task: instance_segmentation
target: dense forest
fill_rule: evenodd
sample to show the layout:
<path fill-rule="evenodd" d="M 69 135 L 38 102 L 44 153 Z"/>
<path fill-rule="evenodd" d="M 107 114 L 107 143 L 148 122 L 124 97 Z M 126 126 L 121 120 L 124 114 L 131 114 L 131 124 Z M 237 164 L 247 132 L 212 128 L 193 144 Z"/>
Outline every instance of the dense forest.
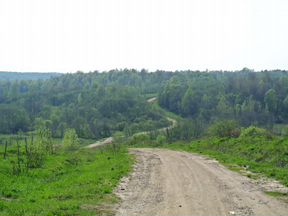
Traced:
<path fill-rule="evenodd" d="M 244 69 L 239 72 L 212 72 L 208 73 L 202 72 L 188 72 L 176 73 L 165 85 L 160 91 L 159 96 L 159 102 L 161 106 L 184 117 L 197 119 L 203 122 L 210 123 L 216 120 L 223 119 L 234 119 L 244 126 L 252 125 L 270 126 L 276 123 L 282 124 L 288 122 L 288 75 L 287 71 L 275 71 L 253 72 L 248 69 Z"/>
<path fill-rule="evenodd" d="M 66 128 L 75 128 L 78 135 L 83 138 L 100 138 L 109 136 L 116 131 L 122 131 L 129 135 L 136 132 L 154 129 L 167 125 L 168 121 L 164 118 L 155 110 L 147 104 L 146 100 L 149 95 L 157 92 L 159 88 L 159 83 L 169 79 L 172 74 L 166 73 L 158 73 L 150 74 L 143 71 L 139 73 L 135 71 L 112 71 L 108 73 L 84 73 L 68 74 L 46 80 L 32 80 L 0 81 L 0 133 L 16 133 L 20 131 L 30 131 L 43 126 L 47 127 L 51 130 L 54 137 L 62 137 Z"/>
<path fill-rule="evenodd" d="M 215 121 L 226 119 L 234 119 L 242 126 L 256 125 L 269 128 L 276 124 L 288 124 L 288 71 L 270 71 L 254 72 L 244 67 L 243 71 L 233 72 L 226 72 L 218 71 L 210 72 L 190 71 L 172 72 L 158 71 L 151 73 L 144 70 L 140 71 L 132 70 L 114 70 L 102 73 L 96 72 L 86 73 L 80 72 L 58 76 L 53 76 L 49 79 L 26 80 L 19 76 L 17 80 L 0 80 L 0 133 L 16 133 L 20 131 L 30 131 L 42 125 L 50 128 L 54 137 L 62 137 L 66 128 L 75 128 L 78 135 L 84 138 L 100 138 L 110 136 L 113 132 L 121 131 L 128 135 L 141 131 L 159 128 L 170 124 L 158 111 L 147 103 L 147 98 L 157 96 L 161 107 L 191 120 L 204 128 Z M 16 76 L 12 72 L 11 77 Z"/>

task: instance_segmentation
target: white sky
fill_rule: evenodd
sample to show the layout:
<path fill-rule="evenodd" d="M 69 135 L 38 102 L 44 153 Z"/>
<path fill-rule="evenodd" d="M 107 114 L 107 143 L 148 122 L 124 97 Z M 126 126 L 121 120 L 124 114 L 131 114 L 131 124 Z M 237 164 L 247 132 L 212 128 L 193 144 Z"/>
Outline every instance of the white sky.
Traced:
<path fill-rule="evenodd" d="M 98 70 L 102 71 L 117 68 L 145 68 L 151 71 L 158 69 L 172 70 L 193 69 L 191 70 L 220 69 L 237 70 L 246 67 L 257 70 L 266 69 L 288 69 L 288 0 L 282 0 L 0 0 L 0 70 L 17 71 L 57 71 L 66 72 Z"/>

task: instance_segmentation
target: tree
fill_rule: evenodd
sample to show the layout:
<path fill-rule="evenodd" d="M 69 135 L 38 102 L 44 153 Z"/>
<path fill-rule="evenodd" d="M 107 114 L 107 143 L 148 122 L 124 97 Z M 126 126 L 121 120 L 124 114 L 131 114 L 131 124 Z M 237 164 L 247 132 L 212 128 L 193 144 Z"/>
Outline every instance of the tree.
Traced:
<path fill-rule="evenodd" d="M 269 89 L 265 94 L 264 101 L 266 105 L 268 108 L 269 112 L 276 112 L 277 108 L 277 101 L 278 103 L 277 95 L 276 91 L 273 89 Z"/>
<path fill-rule="evenodd" d="M 225 96 L 223 95 L 221 95 L 218 103 L 216 108 L 218 113 L 220 114 L 220 116 L 225 118 L 229 117 L 233 114 L 233 110 L 232 108 L 227 101 Z"/>
<path fill-rule="evenodd" d="M 80 142 L 77 134 L 75 130 L 76 129 L 72 129 L 70 128 L 66 130 L 64 136 L 63 141 L 63 145 L 65 149 L 70 149 L 68 150 L 76 149 L 80 146 Z"/>
<path fill-rule="evenodd" d="M 193 88 L 191 84 L 190 86 L 185 93 L 182 99 L 181 104 L 181 109 L 184 115 L 192 115 L 190 116 L 197 114 L 198 110 L 198 104 L 202 103 L 201 102 L 201 97 Z"/>
<path fill-rule="evenodd" d="M 37 137 L 39 144 L 44 151 L 45 149 L 46 154 L 52 154 L 54 153 L 54 149 L 52 139 L 52 134 L 50 129 L 45 127 L 44 127 L 37 129 Z"/>
<path fill-rule="evenodd" d="M 288 95 L 287 95 L 284 100 L 283 103 L 284 108 L 286 111 L 287 113 L 288 109 Z"/>
<path fill-rule="evenodd" d="M 13 105 L 0 105 L 0 133 L 16 133 L 19 131 L 28 131 L 29 127 L 29 119 L 27 114 L 26 111 L 19 107 L 17 107 Z"/>

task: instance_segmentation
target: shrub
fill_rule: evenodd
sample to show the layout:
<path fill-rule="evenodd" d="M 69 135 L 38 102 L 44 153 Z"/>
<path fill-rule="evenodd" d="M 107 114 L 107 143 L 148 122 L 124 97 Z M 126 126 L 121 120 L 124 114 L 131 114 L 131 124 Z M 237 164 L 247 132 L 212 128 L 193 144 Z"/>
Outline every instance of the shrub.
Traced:
<path fill-rule="evenodd" d="M 272 134 L 268 131 L 266 129 L 260 128 L 253 126 L 251 126 L 247 128 L 241 130 L 241 134 L 240 136 L 241 138 L 246 137 L 259 137 L 272 138 Z"/>
<path fill-rule="evenodd" d="M 221 121 L 218 121 L 212 124 L 208 129 L 208 134 L 212 136 L 223 137 L 237 137 L 240 135 L 240 131 L 237 122 L 233 120 L 225 120 Z"/>
<path fill-rule="evenodd" d="M 144 134 L 144 133 L 142 134 L 136 134 L 131 137 L 129 141 L 130 146 L 131 145 L 146 144 L 150 142 L 150 138 L 148 134 Z"/>
<path fill-rule="evenodd" d="M 161 145 L 165 143 L 167 139 L 166 140 L 166 136 L 162 135 L 158 135 L 156 139 L 157 144 L 160 144 Z"/>
<path fill-rule="evenodd" d="M 71 149 L 69 150 L 76 149 L 80 146 L 80 142 L 77 134 L 75 130 L 76 129 L 67 129 L 65 132 L 63 140 L 63 145 L 65 149 Z"/>

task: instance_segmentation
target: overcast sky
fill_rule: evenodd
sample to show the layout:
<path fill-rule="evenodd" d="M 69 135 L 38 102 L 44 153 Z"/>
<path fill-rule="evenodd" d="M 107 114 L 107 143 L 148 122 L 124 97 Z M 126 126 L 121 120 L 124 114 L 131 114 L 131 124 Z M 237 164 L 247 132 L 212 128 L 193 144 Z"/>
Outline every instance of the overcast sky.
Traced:
<path fill-rule="evenodd" d="M 169 70 L 182 70 L 186 69 L 199 70 L 213 69 L 236 70 L 246 67 L 257 70 L 268 69 L 288 69 L 288 0 L 282 0 L 0 0 L 0 71 L 56 71 L 65 72 L 102 70 L 108 70 L 116 68 L 143 68 L 153 71 L 158 69 Z"/>

